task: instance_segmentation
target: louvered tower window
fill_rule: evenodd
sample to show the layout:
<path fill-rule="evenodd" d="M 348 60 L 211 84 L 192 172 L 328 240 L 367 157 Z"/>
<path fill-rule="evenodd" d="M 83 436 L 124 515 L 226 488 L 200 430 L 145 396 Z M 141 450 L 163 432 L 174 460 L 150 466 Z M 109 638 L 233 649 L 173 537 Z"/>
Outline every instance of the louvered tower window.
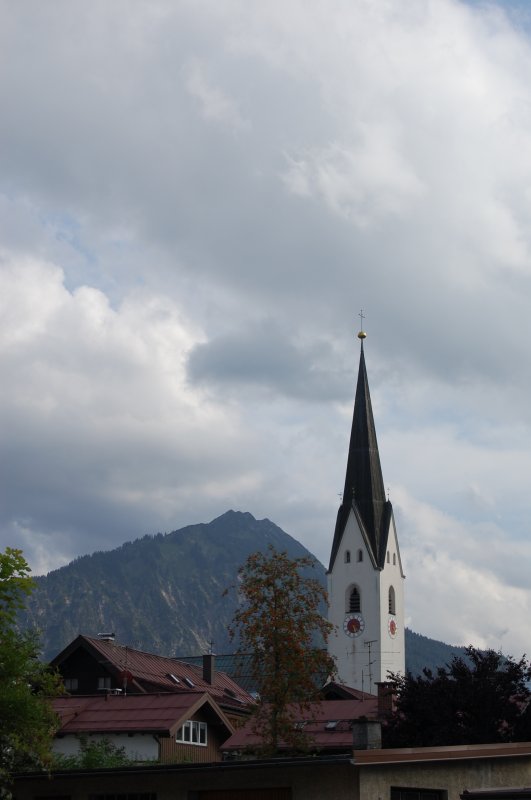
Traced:
<path fill-rule="evenodd" d="M 395 597 L 395 591 L 393 587 L 394 586 L 390 586 L 388 596 L 388 600 L 389 614 L 396 614 Z"/>
<path fill-rule="evenodd" d="M 349 601 L 349 612 L 361 612 L 361 598 L 360 593 L 357 587 L 354 587 L 351 591 Z"/>

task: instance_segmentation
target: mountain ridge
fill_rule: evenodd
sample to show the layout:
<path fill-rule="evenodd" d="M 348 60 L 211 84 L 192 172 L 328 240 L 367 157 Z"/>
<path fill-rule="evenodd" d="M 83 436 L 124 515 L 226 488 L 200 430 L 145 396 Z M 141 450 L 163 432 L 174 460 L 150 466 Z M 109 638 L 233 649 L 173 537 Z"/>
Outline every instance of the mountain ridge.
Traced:
<path fill-rule="evenodd" d="M 310 556 L 315 564 L 312 572 L 326 587 L 326 570 L 307 548 L 268 519 L 258 520 L 248 512 L 230 510 L 210 522 L 193 524 L 166 534 L 149 534 L 108 551 L 100 551 L 78 557 L 68 564 L 35 579 L 36 587 L 19 619 L 20 627 L 36 627 L 40 632 L 44 658 L 49 659 L 57 654 L 80 633 L 95 635 L 100 631 L 115 631 L 120 641 L 147 651 L 177 657 L 194 656 L 213 647 L 219 653 L 235 650 L 227 631 L 237 604 L 235 585 L 238 569 L 252 552 L 266 549 L 269 544 L 293 557 Z M 406 668 L 417 675 L 424 666 L 433 669 L 465 651 L 406 629 Z"/>

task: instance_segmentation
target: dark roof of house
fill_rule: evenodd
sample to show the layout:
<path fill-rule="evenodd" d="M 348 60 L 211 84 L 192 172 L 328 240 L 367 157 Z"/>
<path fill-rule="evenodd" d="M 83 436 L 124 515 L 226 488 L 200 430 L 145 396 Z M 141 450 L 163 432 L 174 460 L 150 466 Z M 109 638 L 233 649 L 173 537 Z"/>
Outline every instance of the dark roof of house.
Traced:
<path fill-rule="evenodd" d="M 130 691 L 151 692 L 207 692 L 224 705 L 240 707 L 254 703 L 253 697 L 226 674 L 215 670 L 212 684 L 204 679 L 202 667 L 167 657 L 148 653 L 117 643 L 113 640 L 101 639 L 80 635 L 51 661 L 52 666 L 58 666 L 76 650 L 80 648 L 87 650 L 91 655 L 105 665 L 106 669 L 113 674 L 118 682 L 125 680 Z"/>
<path fill-rule="evenodd" d="M 329 571 L 332 569 L 351 510 L 354 511 L 374 566 L 383 569 L 392 514 L 392 504 L 386 500 L 368 381 L 362 339 L 361 346 L 359 368 L 343 496 L 338 512 L 330 560 Z"/>
<path fill-rule="evenodd" d="M 324 685 L 320 693 L 323 699 L 326 700 L 332 701 L 344 699 L 352 699 L 363 700 L 376 698 L 377 696 L 363 691 L 350 686 L 333 681 L 330 681 Z"/>
<path fill-rule="evenodd" d="M 173 693 L 129 695 L 81 696 L 68 696 L 52 699 L 53 708 L 61 720 L 59 735 L 89 733 L 150 732 L 168 736 L 174 735 L 177 730 L 200 709 L 230 733 L 235 730 L 214 699 L 205 693 L 197 692 L 188 693 Z"/>
<path fill-rule="evenodd" d="M 329 700 L 319 701 L 311 704 L 307 710 L 297 711 L 294 720 L 294 725 L 301 724 L 301 729 L 311 742 L 311 746 L 320 751 L 325 750 L 353 750 L 353 743 L 352 722 L 361 718 L 376 720 L 378 713 L 378 700 L 376 696 L 366 695 L 364 699 Z M 253 729 L 253 718 L 246 721 L 222 746 L 222 751 L 230 751 L 252 749 L 260 746 L 261 738 Z"/>

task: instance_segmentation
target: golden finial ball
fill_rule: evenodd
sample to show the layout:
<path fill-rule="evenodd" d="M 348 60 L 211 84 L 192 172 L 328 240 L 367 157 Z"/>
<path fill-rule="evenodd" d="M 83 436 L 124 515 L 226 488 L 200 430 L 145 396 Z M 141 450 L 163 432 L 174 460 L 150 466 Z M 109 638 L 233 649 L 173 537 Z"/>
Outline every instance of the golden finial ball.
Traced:
<path fill-rule="evenodd" d="M 361 340 L 365 339 L 367 335 L 364 331 L 360 331 L 357 335 L 360 340 Z"/>

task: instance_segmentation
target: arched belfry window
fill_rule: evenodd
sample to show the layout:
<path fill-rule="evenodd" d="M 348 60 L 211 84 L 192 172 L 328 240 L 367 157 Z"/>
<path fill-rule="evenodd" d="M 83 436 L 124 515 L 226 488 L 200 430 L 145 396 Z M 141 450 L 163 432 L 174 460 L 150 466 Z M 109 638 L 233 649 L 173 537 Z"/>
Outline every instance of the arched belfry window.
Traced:
<path fill-rule="evenodd" d="M 363 560 L 363 552 L 360 548 L 357 552 L 357 560 L 358 562 L 362 562 Z"/>
<path fill-rule="evenodd" d="M 396 565 L 396 555 L 394 552 L 393 557 L 393 565 Z"/>
<path fill-rule="evenodd" d="M 348 612 L 361 612 L 361 596 L 358 588 L 355 585 L 350 592 L 349 599 L 349 603 Z"/>
<path fill-rule="evenodd" d="M 395 591 L 393 587 L 394 586 L 390 586 L 388 596 L 388 602 L 389 614 L 396 614 Z"/>
<path fill-rule="evenodd" d="M 344 557 L 344 562 L 346 563 L 350 563 L 351 560 L 350 551 L 346 549 Z"/>

